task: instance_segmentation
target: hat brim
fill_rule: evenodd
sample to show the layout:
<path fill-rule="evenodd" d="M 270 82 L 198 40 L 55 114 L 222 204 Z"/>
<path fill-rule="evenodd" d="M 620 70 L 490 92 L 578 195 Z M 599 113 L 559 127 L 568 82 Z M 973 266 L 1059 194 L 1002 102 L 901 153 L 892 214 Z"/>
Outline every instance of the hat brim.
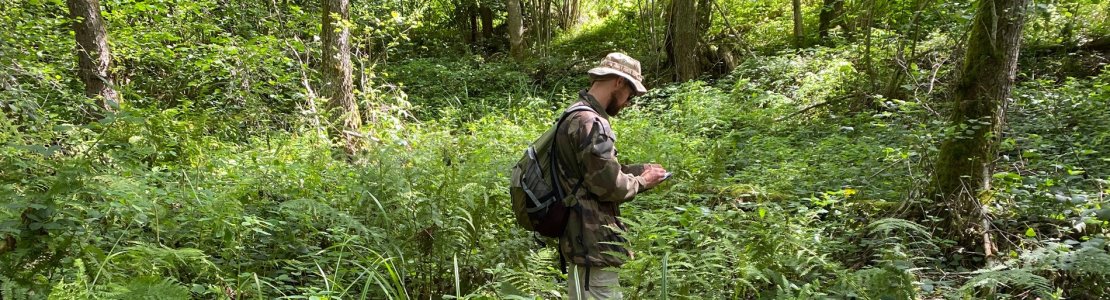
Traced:
<path fill-rule="evenodd" d="M 639 94 L 643 94 L 647 92 L 647 90 L 643 84 L 628 74 L 612 68 L 604 67 L 597 67 L 588 71 L 588 74 L 595 76 L 617 75 L 633 83 L 635 91 Z"/>

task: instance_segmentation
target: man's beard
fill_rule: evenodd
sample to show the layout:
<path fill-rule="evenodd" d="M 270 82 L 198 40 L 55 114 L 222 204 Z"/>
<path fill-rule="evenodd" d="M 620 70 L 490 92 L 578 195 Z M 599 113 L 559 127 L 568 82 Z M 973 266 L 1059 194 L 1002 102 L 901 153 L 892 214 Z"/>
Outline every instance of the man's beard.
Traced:
<path fill-rule="evenodd" d="M 607 107 L 605 109 L 606 113 L 610 116 L 616 117 L 619 112 L 622 108 L 619 106 L 618 99 L 619 96 L 617 91 L 613 91 L 610 96 L 610 100 Z"/>

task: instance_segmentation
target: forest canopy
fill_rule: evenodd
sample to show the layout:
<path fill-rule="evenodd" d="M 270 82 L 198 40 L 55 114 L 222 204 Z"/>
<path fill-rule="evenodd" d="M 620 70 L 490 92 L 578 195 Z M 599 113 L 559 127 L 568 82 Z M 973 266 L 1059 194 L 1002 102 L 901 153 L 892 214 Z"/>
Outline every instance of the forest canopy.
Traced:
<path fill-rule="evenodd" d="M 284 0 L 0 0 L 0 200 L 0 299 L 553 299 L 567 296 L 554 240 L 541 241 L 515 223 L 509 200 L 509 173 L 521 155 L 591 83 L 586 72 L 613 51 L 639 59 L 648 91 L 611 121 L 621 161 L 660 164 L 675 176 L 620 207 L 627 247 L 634 253 L 618 271 L 625 298 L 638 299 L 1110 299 L 1110 3 L 1098 0 L 791 0 L 438 0 L 416 1 Z"/>

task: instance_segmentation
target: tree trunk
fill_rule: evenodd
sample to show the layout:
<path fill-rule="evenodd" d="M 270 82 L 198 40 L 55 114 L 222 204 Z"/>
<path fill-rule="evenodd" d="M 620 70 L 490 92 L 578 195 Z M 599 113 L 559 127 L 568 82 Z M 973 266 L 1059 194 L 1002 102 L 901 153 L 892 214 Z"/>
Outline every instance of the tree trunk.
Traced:
<path fill-rule="evenodd" d="M 915 4 L 913 13 L 908 21 L 904 23 L 901 36 L 898 39 L 894 57 L 891 66 L 894 71 L 885 89 L 884 95 L 888 98 L 905 99 L 904 91 L 902 90 L 901 83 L 904 76 L 910 72 L 909 66 L 916 58 L 916 50 L 918 30 L 917 21 L 922 12 L 925 8 L 929 1 L 925 0 L 918 0 Z M 906 55 L 906 44 L 908 40 L 909 46 L 909 56 Z M 908 39 L 906 36 L 908 31 Z"/>
<path fill-rule="evenodd" d="M 113 111 L 119 107 L 119 98 L 117 93 L 114 89 L 110 71 L 111 59 L 106 28 L 100 13 L 98 0 L 67 0 L 67 5 L 72 19 L 72 26 L 75 33 L 77 55 L 79 66 L 78 74 L 85 86 L 85 93 L 87 97 L 96 98 L 104 110 Z"/>
<path fill-rule="evenodd" d="M 581 13 L 580 14 L 581 8 L 581 0 L 567 0 L 572 2 L 570 8 L 569 20 L 568 29 L 578 24 Z"/>
<path fill-rule="evenodd" d="M 576 25 L 577 25 L 580 14 L 580 0 L 562 0 L 556 9 L 558 12 L 557 22 L 559 27 L 563 29 L 569 29 Z"/>
<path fill-rule="evenodd" d="M 508 14 L 508 26 L 510 46 L 510 55 L 515 59 L 519 61 L 523 60 L 525 52 L 523 41 L 523 24 L 520 0 L 508 0 L 507 6 Z"/>
<path fill-rule="evenodd" d="M 872 41 L 873 14 L 874 12 L 875 0 L 866 0 L 866 13 L 863 20 L 864 38 L 864 71 L 867 76 L 868 84 L 865 90 L 869 93 L 873 93 L 876 88 L 877 75 L 874 68 L 871 55 Z"/>
<path fill-rule="evenodd" d="M 472 44 L 481 41 L 482 37 L 480 33 L 480 25 L 478 14 L 478 7 L 476 1 L 478 0 L 475 0 L 466 6 L 466 14 L 468 22 L 469 28 L 469 34 L 470 40 Z"/>
<path fill-rule="evenodd" d="M 479 22 L 477 0 L 456 0 L 452 2 L 454 5 L 454 17 L 457 28 L 463 42 L 467 45 L 472 45 L 479 41 L 482 37 L 480 33 L 481 25 Z"/>
<path fill-rule="evenodd" d="M 708 32 L 711 26 L 712 0 L 698 0 L 695 8 L 697 15 L 697 32 L 702 33 Z"/>
<path fill-rule="evenodd" d="M 687 81 L 697 78 L 700 74 L 700 67 L 697 56 L 698 50 L 698 37 L 695 0 L 674 0 L 672 3 L 670 29 L 668 30 L 670 45 L 673 49 L 672 53 L 676 74 L 676 80 L 681 81 Z"/>
<path fill-rule="evenodd" d="M 552 31 L 551 28 L 551 12 L 552 0 L 543 0 L 541 11 L 541 21 L 540 21 L 542 30 L 539 33 L 541 37 L 541 47 L 540 47 L 542 55 L 545 59 L 547 57 L 550 44 Z"/>
<path fill-rule="evenodd" d="M 957 129 L 954 137 L 950 137 L 942 143 L 931 187 L 936 203 L 931 214 L 941 218 L 943 232 L 968 250 L 981 250 L 986 257 L 992 257 L 996 251 L 988 230 L 990 222 L 983 201 L 989 201 L 990 180 L 997 141 L 1001 135 L 1004 118 L 1004 108 L 1015 77 L 1024 19 L 1029 0 L 981 0 L 978 5 L 970 34 L 960 77 L 954 89 L 954 109 L 950 119 L 951 125 Z"/>
<path fill-rule="evenodd" d="M 358 107 L 353 94 L 352 69 L 350 54 L 350 38 L 349 29 L 340 23 L 349 20 L 349 0 L 323 0 L 322 36 L 323 56 L 321 67 L 323 82 L 321 97 L 328 99 L 328 114 L 334 125 L 329 127 L 333 137 L 342 141 L 346 153 L 351 157 L 359 149 L 361 143 L 357 133 L 361 125 L 361 120 Z"/>
<path fill-rule="evenodd" d="M 828 34 L 834 21 L 840 18 L 843 12 L 843 8 L 844 0 L 823 0 L 822 9 L 819 15 L 819 25 L 818 29 L 820 38 L 823 42 L 827 40 Z M 844 22 L 836 22 L 840 24 Z"/>
<path fill-rule="evenodd" d="M 802 19 L 802 9 L 801 0 L 792 0 L 793 12 L 793 22 L 794 26 L 793 31 L 795 46 L 799 48 L 803 47 L 803 37 L 804 31 Z"/>
<path fill-rule="evenodd" d="M 478 10 L 481 23 L 481 32 L 483 40 L 491 40 L 493 36 L 494 26 L 493 27 L 494 15 L 492 9 L 489 4 L 485 4 L 480 6 Z"/>

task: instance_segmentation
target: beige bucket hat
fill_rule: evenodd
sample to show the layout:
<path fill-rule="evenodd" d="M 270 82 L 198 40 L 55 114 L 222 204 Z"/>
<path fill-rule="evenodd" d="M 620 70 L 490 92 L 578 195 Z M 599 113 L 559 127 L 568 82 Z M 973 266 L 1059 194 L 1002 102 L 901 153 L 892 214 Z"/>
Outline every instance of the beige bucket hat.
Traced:
<path fill-rule="evenodd" d="M 588 74 L 592 76 L 618 75 L 632 82 L 635 90 L 639 94 L 645 94 L 647 90 L 642 83 L 643 78 L 641 74 L 641 66 L 639 61 L 623 53 L 615 52 L 609 54 L 601 60 L 598 66 L 588 71 Z"/>

